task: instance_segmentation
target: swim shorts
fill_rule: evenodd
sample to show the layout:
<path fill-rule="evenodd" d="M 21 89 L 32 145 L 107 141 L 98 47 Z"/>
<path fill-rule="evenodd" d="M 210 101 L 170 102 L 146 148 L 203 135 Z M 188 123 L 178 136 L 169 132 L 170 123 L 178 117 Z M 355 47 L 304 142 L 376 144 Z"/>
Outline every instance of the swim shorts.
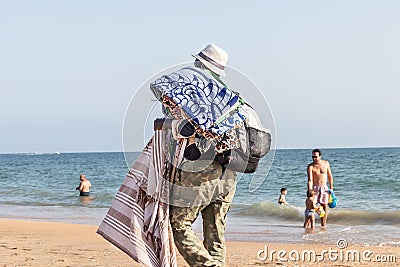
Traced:
<path fill-rule="evenodd" d="M 321 185 L 315 185 L 313 186 L 314 196 L 314 203 L 327 204 L 328 204 L 329 200 L 329 190 L 327 185 L 325 184 Z"/>
<path fill-rule="evenodd" d="M 315 211 L 311 210 L 306 209 L 304 213 L 305 215 L 305 217 L 310 217 L 315 213 L 313 212 Z"/>
<path fill-rule="evenodd" d="M 89 192 L 80 192 L 80 196 L 89 196 L 90 195 Z"/>

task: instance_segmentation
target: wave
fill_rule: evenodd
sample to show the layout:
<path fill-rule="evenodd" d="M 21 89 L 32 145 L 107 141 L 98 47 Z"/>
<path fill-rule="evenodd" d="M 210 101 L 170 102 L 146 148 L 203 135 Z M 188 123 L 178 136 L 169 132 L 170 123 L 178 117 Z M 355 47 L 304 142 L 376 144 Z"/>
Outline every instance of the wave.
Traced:
<path fill-rule="evenodd" d="M 249 205 L 232 205 L 232 211 L 235 215 L 247 217 L 272 218 L 271 217 L 275 218 L 279 218 L 291 220 L 296 220 L 302 217 L 301 212 L 299 207 L 291 206 L 280 206 L 277 204 L 269 202 L 262 202 Z"/>
<path fill-rule="evenodd" d="M 56 151 L 54 152 L 27 152 L 17 153 L 17 155 L 33 156 L 42 155 L 59 155 L 62 153 L 60 152 Z"/>
<path fill-rule="evenodd" d="M 94 194 L 87 197 L 71 196 L 64 196 L 50 197 L 47 195 L 40 199 L 34 198 L 20 199 L 0 200 L 0 205 L 6 205 L 10 207 L 72 207 L 103 208 L 109 208 L 113 196 L 109 195 L 105 196 L 94 195 Z"/>
<path fill-rule="evenodd" d="M 378 225 L 400 225 L 400 211 L 396 210 L 379 211 L 367 210 L 358 210 L 334 208 L 336 209 L 329 209 L 328 213 L 329 217 L 328 216 L 329 223 L 332 223 L 346 225 L 369 225 L 373 224 Z M 283 206 L 270 202 L 262 202 L 249 205 L 232 205 L 232 214 L 242 217 L 256 217 L 265 220 L 271 219 L 276 220 L 278 219 L 282 220 L 297 221 L 304 219 L 304 207 L 290 206 Z M 317 220 L 320 218 L 316 215 Z"/>

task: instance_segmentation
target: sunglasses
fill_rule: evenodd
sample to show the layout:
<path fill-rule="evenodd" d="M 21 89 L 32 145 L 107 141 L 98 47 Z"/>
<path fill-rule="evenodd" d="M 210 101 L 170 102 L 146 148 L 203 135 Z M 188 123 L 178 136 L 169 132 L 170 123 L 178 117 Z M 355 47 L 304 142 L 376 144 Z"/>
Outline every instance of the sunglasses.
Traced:
<path fill-rule="evenodd" d="M 313 160 L 315 158 L 318 158 L 318 156 L 312 156 Z"/>

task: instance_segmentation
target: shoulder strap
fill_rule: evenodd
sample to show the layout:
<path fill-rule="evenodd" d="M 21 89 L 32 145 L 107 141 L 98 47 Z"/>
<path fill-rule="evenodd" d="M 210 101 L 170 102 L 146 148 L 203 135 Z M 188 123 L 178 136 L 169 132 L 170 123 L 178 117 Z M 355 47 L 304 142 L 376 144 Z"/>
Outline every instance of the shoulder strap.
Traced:
<path fill-rule="evenodd" d="M 238 92 L 231 90 L 222 80 L 219 76 L 210 70 L 206 68 L 204 70 L 206 71 L 215 79 L 226 88 L 238 96 L 239 101 L 233 106 L 224 114 L 219 118 L 215 121 L 213 125 L 217 125 L 219 124 L 234 113 L 237 109 L 246 104 L 248 105 Z"/>

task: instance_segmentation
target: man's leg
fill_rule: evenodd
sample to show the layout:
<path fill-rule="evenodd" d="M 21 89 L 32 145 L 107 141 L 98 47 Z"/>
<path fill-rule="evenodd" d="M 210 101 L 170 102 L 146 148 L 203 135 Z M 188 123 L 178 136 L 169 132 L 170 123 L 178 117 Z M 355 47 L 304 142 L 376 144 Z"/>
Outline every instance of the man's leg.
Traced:
<path fill-rule="evenodd" d="M 226 216 L 230 207 L 230 203 L 218 201 L 210 204 L 202 210 L 203 225 L 204 243 L 203 241 L 205 247 L 214 260 L 216 260 L 220 263 L 216 266 L 225 266 L 226 247 L 225 243 L 224 234 L 226 226 Z"/>
<path fill-rule="evenodd" d="M 190 266 L 218 266 L 218 262 L 213 259 L 200 240 L 192 229 L 192 225 L 197 217 L 201 207 L 193 207 L 189 208 L 170 206 L 170 220 L 173 232 L 175 244 L 178 250 L 183 257 Z"/>
<path fill-rule="evenodd" d="M 320 197 L 319 201 L 325 212 L 325 214 L 323 218 L 321 220 L 321 226 L 326 226 L 328 214 L 328 210 L 329 194 L 329 190 L 327 185 L 322 185 L 320 188 Z"/>

